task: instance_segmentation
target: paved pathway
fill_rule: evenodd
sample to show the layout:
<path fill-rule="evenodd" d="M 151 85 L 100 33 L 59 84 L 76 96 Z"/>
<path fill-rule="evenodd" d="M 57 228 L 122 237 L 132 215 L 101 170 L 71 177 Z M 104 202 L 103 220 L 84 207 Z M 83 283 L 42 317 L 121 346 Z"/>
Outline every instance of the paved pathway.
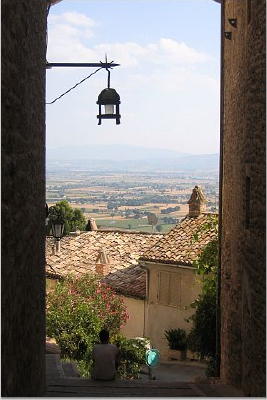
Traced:
<path fill-rule="evenodd" d="M 152 369 L 152 373 L 156 381 L 167 382 L 171 381 L 174 382 L 194 382 L 206 379 L 205 370 L 207 365 L 194 361 L 168 361 L 160 363 L 160 365 Z M 146 365 L 142 370 L 145 374 L 141 373 L 140 378 L 144 381 L 149 380 L 148 372 L 148 368 Z"/>
<path fill-rule="evenodd" d="M 47 388 L 46 397 L 242 397 L 241 393 L 231 386 L 216 384 L 199 384 L 187 382 L 178 382 L 173 381 L 169 382 L 157 380 L 150 381 L 146 380 L 101 382 L 88 379 L 73 377 L 66 377 L 58 355 L 47 355 Z"/>

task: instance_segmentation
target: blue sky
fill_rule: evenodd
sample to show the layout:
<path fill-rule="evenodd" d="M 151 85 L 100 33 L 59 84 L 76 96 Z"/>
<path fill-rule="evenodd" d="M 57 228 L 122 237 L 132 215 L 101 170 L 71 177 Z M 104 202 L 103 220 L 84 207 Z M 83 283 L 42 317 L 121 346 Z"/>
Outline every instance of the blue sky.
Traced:
<path fill-rule="evenodd" d="M 220 46 L 220 5 L 210 0 L 64 0 L 51 7 L 48 19 L 48 46 L 47 59 L 51 62 L 98 62 L 104 59 L 106 52 L 109 59 L 122 64 L 111 71 L 111 86 L 117 90 L 121 97 L 121 125 L 117 126 L 113 120 L 105 120 L 101 126 L 97 125 L 97 95 L 106 87 L 107 75 L 106 71 L 100 71 L 70 93 L 52 105 L 47 105 L 47 148 L 69 145 L 112 144 L 122 143 L 141 146 L 174 149 L 181 152 L 197 154 L 206 153 L 214 153 L 219 151 L 219 84 Z M 94 69 L 76 68 L 71 69 L 55 68 L 47 71 L 47 101 L 50 101 L 92 72 Z"/>

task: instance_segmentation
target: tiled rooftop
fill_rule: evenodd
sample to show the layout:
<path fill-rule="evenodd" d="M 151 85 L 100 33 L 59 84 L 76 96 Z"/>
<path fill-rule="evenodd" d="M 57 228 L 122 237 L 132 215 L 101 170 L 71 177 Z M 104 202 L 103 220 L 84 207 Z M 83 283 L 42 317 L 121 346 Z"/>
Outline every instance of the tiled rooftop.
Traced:
<path fill-rule="evenodd" d="M 96 231 L 84 232 L 77 236 L 69 236 L 61 238 L 61 250 L 59 254 L 53 254 L 54 238 L 47 238 L 46 245 L 47 276 L 54 277 L 63 276 L 69 273 L 79 275 L 89 272 L 95 273 L 96 263 L 103 258 L 108 262 L 110 267 L 109 274 L 105 276 L 103 280 L 119 293 L 132 297 L 145 298 L 146 286 L 146 273 L 138 264 L 139 260 L 157 262 L 170 264 L 191 265 L 203 249 L 215 236 L 215 232 L 211 230 L 200 232 L 201 227 L 211 219 L 216 214 L 202 214 L 197 217 L 186 217 L 181 223 L 176 225 L 171 231 L 164 235 L 160 234 L 138 233 L 119 231 Z M 194 233 L 198 233 L 199 240 L 194 240 Z"/>
<path fill-rule="evenodd" d="M 146 294 L 146 272 L 138 265 L 132 265 L 128 267 L 117 271 L 106 276 L 103 281 L 113 288 L 117 293 L 120 293 L 129 297 L 139 298 L 144 299 Z"/>
<path fill-rule="evenodd" d="M 214 230 L 208 230 L 199 232 L 200 228 L 212 218 L 214 218 L 215 214 L 204 213 L 197 217 L 185 217 L 181 223 L 177 225 L 149 249 L 142 254 L 140 260 L 164 263 L 186 265 L 191 265 L 198 257 L 203 248 L 213 239 L 214 239 L 216 234 Z M 198 233 L 199 239 L 194 241 L 194 234 Z"/>
<path fill-rule="evenodd" d="M 110 263 L 110 273 L 105 279 L 107 283 L 120 293 L 143 298 L 145 295 L 145 273 L 137 264 L 141 255 L 163 237 L 163 234 L 135 233 L 120 231 L 99 231 L 82 232 L 79 236 L 66 236 L 61 239 L 61 250 L 59 254 L 53 254 L 54 238 L 47 238 L 46 243 L 46 252 L 47 272 L 48 276 L 53 274 L 63 276 L 69 273 L 76 275 L 80 275 L 89 272 L 95 273 L 95 266 L 101 251 L 104 251 Z"/>

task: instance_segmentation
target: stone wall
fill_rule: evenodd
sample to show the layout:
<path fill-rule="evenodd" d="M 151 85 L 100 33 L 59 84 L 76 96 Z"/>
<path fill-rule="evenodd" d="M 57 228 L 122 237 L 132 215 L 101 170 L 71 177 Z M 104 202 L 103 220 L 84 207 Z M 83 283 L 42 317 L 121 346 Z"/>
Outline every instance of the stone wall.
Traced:
<path fill-rule="evenodd" d="M 265 390 L 265 192 L 266 175 L 265 170 L 265 0 L 224 0 L 224 30 L 232 33 L 231 39 L 224 38 L 223 76 L 224 84 L 223 147 L 222 198 L 221 299 L 221 377 L 225 382 L 240 386 L 247 396 L 265 396 Z M 237 18 L 236 28 L 229 23 L 229 18 Z"/>
<path fill-rule="evenodd" d="M 46 2 L 38 0 L 2 0 L 2 139 L 2 283 L 2 396 L 38 396 L 45 392 L 45 362 L 44 358 L 45 348 L 45 276 L 44 272 L 45 258 L 44 248 L 45 238 L 45 94 L 46 6 Z"/>

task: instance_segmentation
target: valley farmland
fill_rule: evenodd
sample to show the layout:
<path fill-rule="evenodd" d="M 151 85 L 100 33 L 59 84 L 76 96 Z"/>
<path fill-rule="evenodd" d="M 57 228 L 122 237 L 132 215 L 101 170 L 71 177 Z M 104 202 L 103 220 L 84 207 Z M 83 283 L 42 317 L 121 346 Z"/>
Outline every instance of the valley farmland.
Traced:
<path fill-rule="evenodd" d="M 108 172 L 100 172 L 81 170 L 51 170 L 47 173 L 46 196 L 48 207 L 62 200 L 67 200 L 73 208 L 79 208 L 83 213 L 86 219 L 94 218 L 99 229 L 103 228 L 122 229 L 152 232 L 167 232 L 188 213 L 188 201 L 195 185 L 201 186 L 207 198 L 207 212 L 218 211 L 218 178 L 216 173 L 194 174 L 171 172 Z"/>

